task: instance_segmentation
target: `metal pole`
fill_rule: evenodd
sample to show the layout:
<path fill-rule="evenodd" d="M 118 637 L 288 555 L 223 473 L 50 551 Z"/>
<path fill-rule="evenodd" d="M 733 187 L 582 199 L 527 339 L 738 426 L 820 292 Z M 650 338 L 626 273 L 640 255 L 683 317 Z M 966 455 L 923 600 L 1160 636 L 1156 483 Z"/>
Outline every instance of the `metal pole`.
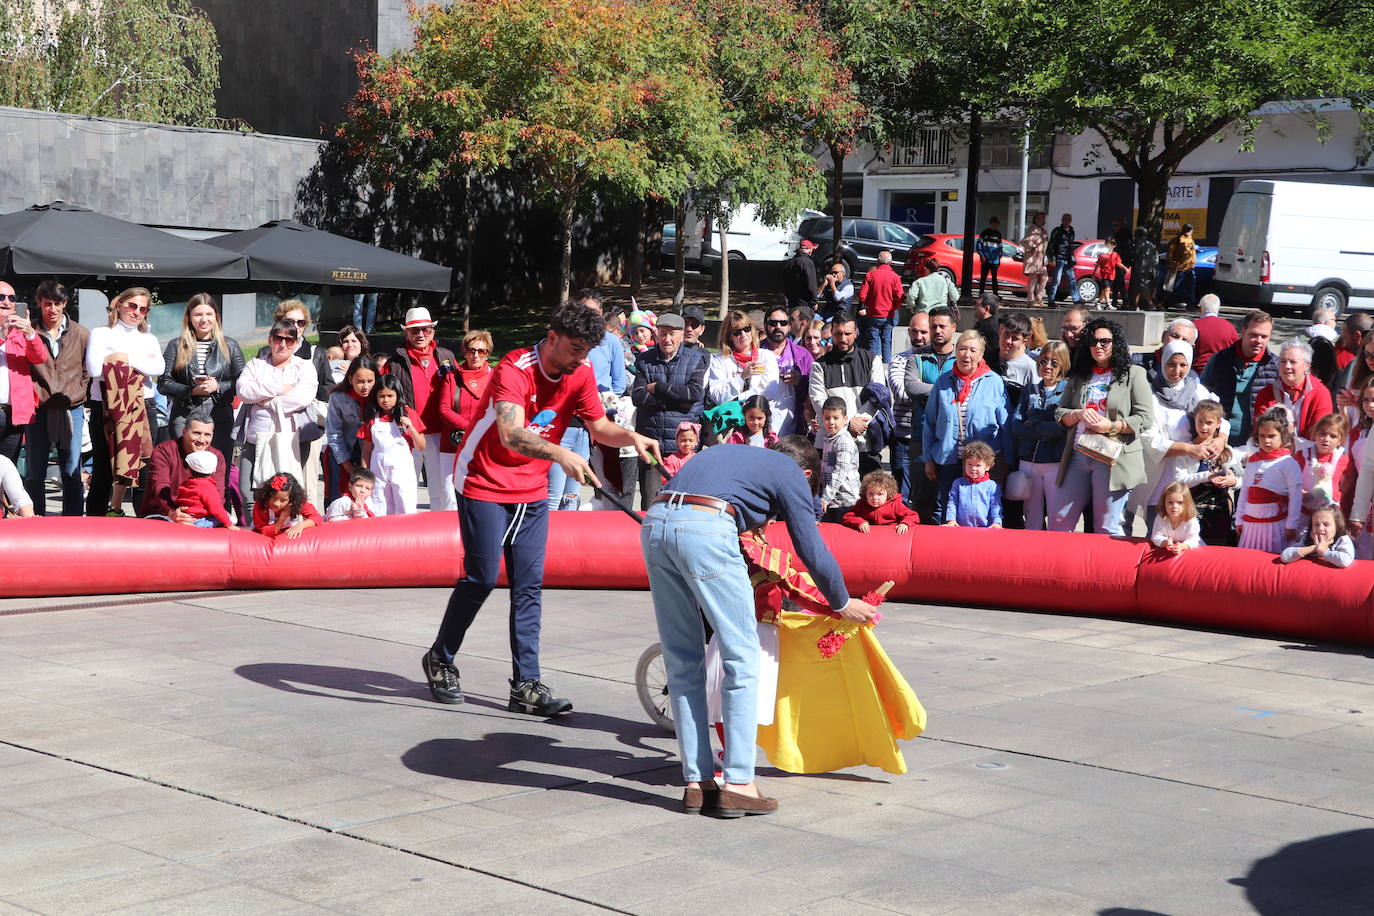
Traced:
<path fill-rule="evenodd" d="M 1020 227 L 1018 239 L 1026 237 L 1029 223 L 1027 212 L 1028 200 L 1028 180 L 1030 149 L 1030 128 L 1028 123 L 1023 137 L 1021 169 L 1020 198 Z"/>

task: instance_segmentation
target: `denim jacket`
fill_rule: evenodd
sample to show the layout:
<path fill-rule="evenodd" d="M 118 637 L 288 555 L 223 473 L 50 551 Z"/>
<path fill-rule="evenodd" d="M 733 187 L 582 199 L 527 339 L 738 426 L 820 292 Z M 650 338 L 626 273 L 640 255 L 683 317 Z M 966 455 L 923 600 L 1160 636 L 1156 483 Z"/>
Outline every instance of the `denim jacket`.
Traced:
<path fill-rule="evenodd" d="M 1022 462 L 1037 463 L 1059 463 L 1067 438 L 1067 429 L 1056 419 L 1056 411 L 1066 383 L 1061 379 L 1051 391 L 1044 392 L 1039 382 L 1023 387 L 1011 425 L 1011 433 L 1016 443 L 1018 456 Z"/>
<path fill-rule="evenodd" d="M 927 402 L 922 433 L 922 460 L 944 465 L 956 463 L 960 460 L 958 436 L 959 419 L 957 405 L 953 402 L 961 380 L 951 371 L 941 375 L 935 383 Z M 980 440 L 986 442 L 999 455 L 1005 454 L 1009 440 L 1009 414 L 1004 382 L 1001 376 L 989 371 L 975 380 L 967 404 L 965 442 Z"/>

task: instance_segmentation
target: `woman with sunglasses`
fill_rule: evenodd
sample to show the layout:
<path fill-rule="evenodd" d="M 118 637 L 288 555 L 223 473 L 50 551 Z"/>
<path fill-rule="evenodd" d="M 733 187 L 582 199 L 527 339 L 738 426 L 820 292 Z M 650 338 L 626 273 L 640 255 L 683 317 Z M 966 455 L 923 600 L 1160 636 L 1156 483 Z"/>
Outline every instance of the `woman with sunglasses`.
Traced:
<path fill-rule="evenodd" d="M 85 507 L 88 516 L 124 516 L 122 505 L 127 489 L 134 485 L 145 461 L 152 454 L 153 436 L 149 418 L 154 415 L 152 379 L 164 372 L 165 362 L 156 338 L 148 331 L 148 316 L 151 306 L 151 293 L 143 287 L 125 289 L 110 304 L 107 328 L 92 328 L 86 351 L 86 368 L 92 380 L 89 398 L 92 451 L 92 474 Z"/>
<path fill-rule="evenodd" d="M 720 352 L 712 356 L 704 380 L 706 408 L 710 408 L 735 400 L 742 401 L 753 395 L 763 395 L 772 404 L 775 429 L 785 425 L 795 411 L 795 403 L 790 405 L 781 400 L 789 393 L 781 382 L 777 358 L 771 350 L 759 346 L 757 331 L 750 317 L 739 310 L 730 310 L 721 325 L 719 341 Z"/>
<path fill-rule="evenodd" d="M 329 397 L 335 385 L 332 369 L 329 364 L 326 347 L 311 344 L 306 337 L 311 325 L 310 313 L 306 304 L 297 298 L 280 301 L 275 313 L 274 321 L 291 323 L 297 331 L 297 343 L 294 355 L 310 363 L 315 369 L 317 380 L 313 409 L 315 414 L 310 418 L 321 430 L 327 418 Z M 321 460 L 322 436 L 302 444 L 302 480 L 308 501 L 315 505 L 326 505 Z M 272 349 L 270 343 L 259 350 L 258 357 L 264 359 L 269 357 Z"/>
<path fill-rule="evenodd" d="M 1125 504 L 1130 491 L 1146 481 L 1141 437 L 1154 424 L 1154 401 L 1144 368 L 1132 365 L 1123 328 L 1114 321 L 1099 318 L 1086 325 L 1075 353 L 1055 417 L 1068 432 L 1067 446 L 1061 458 L 1057 479 L 1058 492 L 1050 511 L 1050 529 L 1072 532 L 1086 510 L 1092 510 L 1093 531 L 1115 537 L 1130 534 L 1123 530 Z M 1090 433 L 1120 443 L 1120 453 L 1112 457 L 1107 450 L 1094 448 Z"/>
<path fill-rule="evenodd" d="M 466 332 L 460 347 L 464 359 L 456 370 L 445 375 L 440 404 L 440 411 L 445 427 L 441 440 L 441 452 L 446 458 L 444 465 L 451 471 L 462 440 L 477 420 L 480 406 L 492 376 L 492 368 L 488 359 L 493 355 L 494 343 L 490 333 L 482 329 Z"/>
<path fill-rule="evenodd" d="M 248 362 L 238 381 L 237 393 L 244 410 L 241 439 L 239 487 L 245 492 L 255 489 L 264 480 L 254 474 L 259 437 L 268 436 L 278 431 L 278 412 L 286 424 L 280 431 L 301 430 L 312 421 L 309 412 L 316 398 L 318 376 L 314 364 L 296 355 L 301 335 L 298 325 L 293 320 L 279 319 L 272 325 L 266 354 Z M 276 468 L 277 472 L 293 470 L 289 468 Z"/>

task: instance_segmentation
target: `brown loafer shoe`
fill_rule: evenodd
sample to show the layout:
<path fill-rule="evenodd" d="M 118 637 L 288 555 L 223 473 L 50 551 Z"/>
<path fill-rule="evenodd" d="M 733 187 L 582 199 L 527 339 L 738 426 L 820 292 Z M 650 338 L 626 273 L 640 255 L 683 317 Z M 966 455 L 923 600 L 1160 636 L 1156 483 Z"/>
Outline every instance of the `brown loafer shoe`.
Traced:
<path fill-rule="evenodd" d="M 720 790 L 714 814 L 721 818 L 736 818 L 748 815 L 765 815 L 773 813 L 778 809 L 778 801 L 773 798 L 744 795 L 725 788 Z"/>
<path fill-rule="evenodd" d="M 684 813 L 700 813 L 705 809 L 714 809 L 717 805 L 720 792 L 719 788 L 714 785 L 696 787 L 685 787 L 682 804 Z"/>

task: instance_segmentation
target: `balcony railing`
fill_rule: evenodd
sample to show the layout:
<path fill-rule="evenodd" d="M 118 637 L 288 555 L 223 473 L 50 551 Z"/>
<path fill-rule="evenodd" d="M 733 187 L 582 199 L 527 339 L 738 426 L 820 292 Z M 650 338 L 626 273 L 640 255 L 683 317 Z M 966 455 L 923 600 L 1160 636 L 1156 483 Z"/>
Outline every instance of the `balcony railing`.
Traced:
<path fill-rule="evenodd" d="M 967 137 L 965 131 L 955 128 L 939 126 L 915 127 L 895 137 L 885 152 L 886 170 L 946 170 L 967 165 Z M 981 163 L 983 168 L 1020 168 L 1022 153 L 1022 135 L 1019 129 L 997 125 L 985 125 L 982 142 Z M 1044 168 L 1050 165 L 1050 147 L 1033 145 L 1030 151 L 1030 168 Z"/>
<path fill-rule="evenodd" d="M 943 127 L 923 127 L 913 129 L 903 135 L 895 137 L 888 151 L 888 167 L 892 169 L 912 169 L 923 168 L 948 169 L 957 166 L 956 155 L 957 145 L 950 130 Z"/>

